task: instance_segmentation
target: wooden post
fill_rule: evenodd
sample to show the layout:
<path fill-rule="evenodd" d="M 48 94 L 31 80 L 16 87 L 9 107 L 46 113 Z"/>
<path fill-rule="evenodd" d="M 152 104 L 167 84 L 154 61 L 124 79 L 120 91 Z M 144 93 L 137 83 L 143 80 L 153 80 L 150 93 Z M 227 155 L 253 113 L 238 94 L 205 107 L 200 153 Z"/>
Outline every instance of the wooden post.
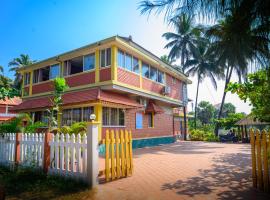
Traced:
<path fill-rule="evenodd" d="M 15 155 L 14 162 L 15 160 L 15 165 L 18 165 L 20 161 L 20 143 L 22 136 L 22 134 L 20 133 L 16 133 L 16 137 L 15 148 Z"/>
<path fill-rule="evenodd" d="M 241 134 L 242 144 L 244 141 L 244 129 L 242 124 L 241 126 Z"/>
<path fill-rule="evenodd" d="M 45 133 L 44 142 L 44 154 L 43 169 L 44 172 L 47 173 L 50 166 L 50 149 L 49 142 L 51 141 L 52 137 L 52 133 L 47 132 Z"/>
<path fill-rule="evenodd" d="M 261 189 L 262 191 L 263 187 L 262 172 L 262 165 L 261 150 L 261 142 L 260 131 L 258 130 L 256 130 L 256 140 L 257 152 L 257 156 L 258 172 L 258 183 L 259 189 Z"/>
<path fill-rule="evenodd" d="M 268 166 L 268 160 L 267 149 L 268 151 L 267 144 L 267 140 L 266 133 L 263 129 L 262 136 L 262 141 L 263 157 L 263 179 L 264 191 L 267 192 L 269 188 L 269 179 L 268 175 L 269 177 Z"/>
<path fill-rule="evenodd" d="M 252 171 L 253 187 L 257 188 L 255 187 L 257 187 L 257 182 L 256 167 L 256 161 L 255 148 L 255 144 L 254 131 L 252 128 L 250 131 L 250 138 L 251 136 L 250 141 L 251 146 L 252 160 Z"/>
<path fill-rule="evenodd" d="M 99 122 L 89 122 L 87 128 L 87 181 L 88 183 L 91 188 L 96 186 L 97 185 L 98 185 L 99 164 L 99 130 L 98 128 L 100 124 Z"/>
<path fill-rule="evenodd" d="M 246 125 L 244 126 L 245 130 L 245 137 L 247 141 L 248 139 L 248 135 L 247 126 Z"/>
<path fill-rule="evenodd" d="M 184 140 L 188 139 L 187 138 L 187 125 L 186 112 L 186 108 L 184 105 L 183 109 L 184 117 Z"/>

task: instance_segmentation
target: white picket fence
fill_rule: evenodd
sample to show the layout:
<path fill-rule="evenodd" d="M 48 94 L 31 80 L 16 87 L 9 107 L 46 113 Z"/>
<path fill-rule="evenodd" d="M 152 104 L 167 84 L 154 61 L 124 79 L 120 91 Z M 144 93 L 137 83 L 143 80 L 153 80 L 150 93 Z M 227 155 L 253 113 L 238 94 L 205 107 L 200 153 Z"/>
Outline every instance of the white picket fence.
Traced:
<path fill-rule="evenodd" d="M 42 167 L 43 166 L 44 146 L 44 133 L 22 133 L 22 137 L 20 143 L 20 164 L 26 166 L 38 167 Z"/>
<path fill-rule="evenodd" d="M 5 165 L 9 165 L 14 164 L 15 160 L 15 152 L 16 134 L 14 133 L 5 133 L 7 134 L 0 135 L 0 164 Z"/>
<path fill-rule="evenodd" d="M 81 137 L 80 133 L 76 137 L 73 133 L 71 136 L 68 134 L 56 134 L 55 136 L 53 135 L 52 141 L 49 143 L 50 147 L 50 164 L 49 173 L 54 174 L 58 174 L 63 176 L 79 178 L 85 179 L 87 175 L 87 138 L 86 133 Z"/>

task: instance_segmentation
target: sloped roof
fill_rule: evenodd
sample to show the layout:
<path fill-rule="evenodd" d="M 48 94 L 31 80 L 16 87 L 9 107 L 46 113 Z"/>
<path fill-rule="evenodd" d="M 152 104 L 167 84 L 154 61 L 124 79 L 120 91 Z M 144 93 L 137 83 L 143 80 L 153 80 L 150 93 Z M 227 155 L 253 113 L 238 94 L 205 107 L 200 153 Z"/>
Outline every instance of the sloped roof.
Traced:
<path fill-rule="evenodd" d="M 18 105 L 22 102 L 21 98 L 17 97 L 15 97 L 10 99 L 6 98 L 5 100 L 0 100 L 0 104 L 5 105 Z"/>
<path fill-rule="evenodd" d="M 141 105 L 139 104 L 134 100 L 122 95 L 116 93 L 104 91 L 101 90 L 96 88 L 97 89 L 89 89 L 75 92 L 65 93 L 63 96 L 63 105 L 67 105 L 81 103 L 100 100 L 101 101 L 107 102 L 124 105 L 126 106 L 137 107 L 141 107 Z M 51 101 L 53 97 L 54 96 L 46 96 L 48 97 L 44 97 L 32 99 L 28 99 L 19 105 L 12 108 L 12 110 L 25 110 L 41 108 L 47 108 L 52 106 L 52 102 Z"/>
<path fill-rule="evenodd" d="M 253 116 L 252 115 L 248 115 L 246 116 L 234 124 L 237 125 L 265 125 L 270 124 L 270 122 L 261 122 L 258 120 L 254 120 Z"/>

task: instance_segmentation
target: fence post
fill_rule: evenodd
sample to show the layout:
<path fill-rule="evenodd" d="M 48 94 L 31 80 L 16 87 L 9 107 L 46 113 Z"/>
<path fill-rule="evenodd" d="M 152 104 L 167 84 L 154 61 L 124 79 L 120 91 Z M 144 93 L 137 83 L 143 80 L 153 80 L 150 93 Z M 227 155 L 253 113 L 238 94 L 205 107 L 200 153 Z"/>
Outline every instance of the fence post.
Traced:
<path fill-rule="evenodd" d="M 21 133 L 16 133 L 15 148 L 15 155 L 14 162 L 15 160 L 15 165 L 18 165 L 20 161 L 20 149 L 21 151 L 20 147 L 20 143 L 22 135 Z"/>
<path fill-rule="evenodd" d="M 44 155 L 43 166 L 43 170 L 46 174 L 47 173 L 50 166 L 50 149 L 49 142 L 51 141 L 52 137 L 52 133 L 47 132 L 45 133 L 44 142 Z"/>
<path fill-rule="evenodd" d="M 87 126 L 87 181 L 90 187 L 94 187 L 99 184 L 98 183 L 99 165 L 99 150 L 98 137 L 99 133 L 98 128 L 100 122 L 92 121 L 94 122 L 89 122 Z"/>

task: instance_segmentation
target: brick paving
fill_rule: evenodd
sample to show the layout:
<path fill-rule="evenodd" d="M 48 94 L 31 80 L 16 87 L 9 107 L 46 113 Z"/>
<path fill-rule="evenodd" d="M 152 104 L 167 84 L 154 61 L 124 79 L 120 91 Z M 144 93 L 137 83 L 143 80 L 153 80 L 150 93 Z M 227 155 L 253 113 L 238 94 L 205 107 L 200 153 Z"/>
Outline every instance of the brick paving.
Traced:
<path fill-rule="evenodd" d="M 249 144 L 229 144 L 217 143 L 195 142 L 177 142 L 172 144 L 155 147 L 134 150 L 134 173 L 132 177 L 125 178 L 115 181 L 99 185 L 96 189 L 94 199 L 141 199 L 148 200 L 167 199 L 171 200 L 176 199 L 222 199 L 226 200 L 237 199 L 270 199 L 270 197 L 253 189 L 252 188 L 250 149 Z"/>

